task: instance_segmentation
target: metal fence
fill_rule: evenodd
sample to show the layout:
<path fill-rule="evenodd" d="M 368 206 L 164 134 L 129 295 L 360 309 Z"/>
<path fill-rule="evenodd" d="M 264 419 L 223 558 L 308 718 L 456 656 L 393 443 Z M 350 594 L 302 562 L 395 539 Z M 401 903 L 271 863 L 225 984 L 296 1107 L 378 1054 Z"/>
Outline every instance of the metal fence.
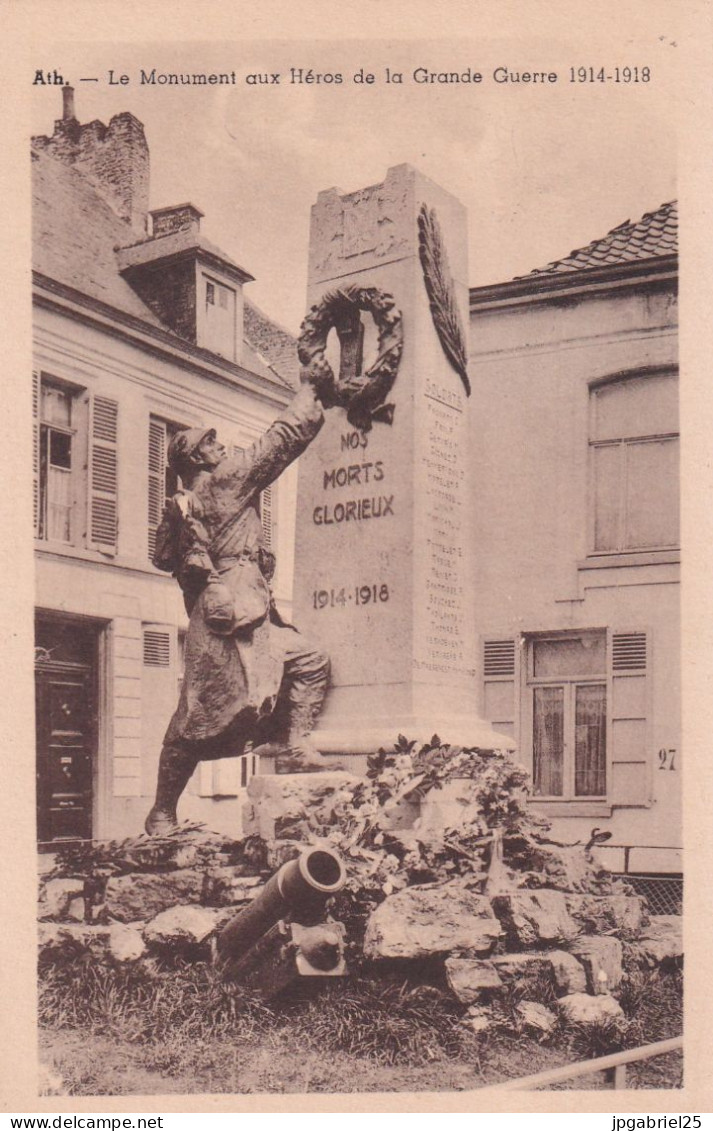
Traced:
<path fill-rule="evenodd" d="M 646 874 L 635 874 L 630 873 L 617 875 L 630 885 L 638 895 L 644 896 L 647 900 L 650 913 L 654 915 L 681 915 L 683 911 L 683 877 Z"/>

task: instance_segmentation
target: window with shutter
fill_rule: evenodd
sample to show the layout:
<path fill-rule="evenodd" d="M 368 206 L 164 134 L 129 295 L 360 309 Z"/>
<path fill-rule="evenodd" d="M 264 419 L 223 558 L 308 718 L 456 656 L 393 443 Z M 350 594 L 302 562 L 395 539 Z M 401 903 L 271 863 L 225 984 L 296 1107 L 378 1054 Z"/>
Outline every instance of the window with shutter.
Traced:
<path fill-rule="evenodd" d="M 78 521 L 77 502 L 82 490 L 79 479 L 82 473 L 83 455 L 82 446 L 86 436 L 86 419 L 83 414 L 82 389 L 65 381 L 34 371 L 32 395 L 33 427 L 33 513 L 35 537 L 44 541 L 74 545 L 80 533 Z"/>
<path fill-rule="evenodd" d="M 607 791 L 607 666 L 606 632 L 600 631 L 536 637 L 529 640 L 527 678 L 532 760 L 533 795 L 544 799 L 576 799 L 605 798 Z"/>
<path fill-rule="evenodd" d="M 163 515 L 165 504 L 180 488 L 180 480 L 167 463 L 168 446 L 172 437 L 187 426 L 151 415 L 149 419 L 148 449 L 147 522 L 147 550 L 149 562 L 153 560 L 156 544 L 156 534 Z"/>
<path fill-rule="evenodd" d="M 115 554 L 117 550 L 118 526 L 118 407 L 117 401 L 101 396 L 94 396 L 91 405 L 89 464 L 89 528 L 88 545 L 105 553 Z"/>
<path fill-rule="evenodd" d="M 269 550 L 273 550 L 273 487 L 268 487 L 261 493 L 260 500 L 260 514 L 262 526 L 264 546 Z"/>
<path fill-rule="evenodd" d="M 484 715 L 491 723 L 494 729 L 513 737 L 515 730 L 516 700 L 515 685 L 516 663 L 516 642 L 514 638 L 485 640 L 483 646 Z"/>
<path fill-rule="evenodd" d="M 275 505 L 274 487 L 269 486 L 260 495 L 259 505 L 264 544 L 268 550 L 274 550 L 273 541 L 274 541 L 275 519 L 274 515 Z M 234 457 L 246 451 L 243 447 L 236 445 L 231 445 L 231 453 Z"/>
<path fill-rule="evenodd" d="M 611 764 L 611 799 L 615 805 L 646 805 L 650 801 L 651 779 L 648 754 L 648 683 L 649 659 L 648 634 L 643 631 L 618 631 L 612 633 L 611 663 L 612 679 Z"/>
<path fill-rule="evenodd" d="M 608 805 L 633 806 L 648 804 L 650 779 L 647 754 L 648 639 L 646 631 L 612 631 L 609 641 L 604 629 L 531 636 L 526 643 L 526 667 L 523 680 L 523 753 L 531 759 L 534 798 L 549 802 L 605 801 Z"/>
<path fill-rule="evenodd" d="M 165 503 L 166 455 L 167 442 L 165 422 L 152 417 L 149 422 L 148 474 L 148 556 L 151 561 L 155 551 L 157 530 L 160 523 Z"/>

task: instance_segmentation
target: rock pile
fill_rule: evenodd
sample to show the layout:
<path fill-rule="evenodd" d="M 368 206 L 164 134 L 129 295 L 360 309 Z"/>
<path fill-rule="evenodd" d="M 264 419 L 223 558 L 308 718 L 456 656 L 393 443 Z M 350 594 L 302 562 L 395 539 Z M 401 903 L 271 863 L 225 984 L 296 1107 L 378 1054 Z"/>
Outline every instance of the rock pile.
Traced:
<path fill-rule="evenodd" d="M 545 1035 L 555 1026 L 556 1017 L 586 1025 L 623 1017 L 617 998 L 625 969 L 682 962 L 680 918 L 649 915 L 645 901 L 595 865 L 582 846 L 563 846 L 550 839 L 546 825 L 531 818 L 524 803 L 523 774 L 506 755 L 474 753 L 472 778 L 448 779 L 447 765 L 463 766 L 463 759 L 435 758 L 444 780 L 429 778 L 402 747 L 390 762 L 381 756 L 368 781 L 343 772 L 256 778 L 250 783 L 244 823 L 246 838 L 238 843 L 189 827 L 169 838 L 143 838 L 62 855 L 41 889 L 39 935 L 43 961 L 65 961 L 87 949 L 101 961 L 123 964 L 176 956 L 209 957 L 212 937 L 241 908 L 255 898 L 276 868 L 308 844 L 323 843 L 341 853 L 349 875 L 347 889 L 335 900 L 334 915 L 348 925 L 354 969 L 366 963 L 374 973 L 400 965 L 408 978 L 440 976 L 467 1011 L 467 1023 L 477 1032 L 490 1027 L 501 999 L 514 994 L 521 1027 Z M 439 823 L 430 790 L 448 786 L 439 800 Z M 446 825 L 454 799 L 460 827 Z"/>

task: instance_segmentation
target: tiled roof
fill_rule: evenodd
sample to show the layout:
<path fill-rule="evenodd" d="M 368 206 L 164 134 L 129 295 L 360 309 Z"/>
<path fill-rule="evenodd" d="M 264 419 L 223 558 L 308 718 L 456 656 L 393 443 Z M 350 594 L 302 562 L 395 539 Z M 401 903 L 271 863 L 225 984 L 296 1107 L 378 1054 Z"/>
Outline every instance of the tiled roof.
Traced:
<path fill-rule="evenodd" d="M 300 367 L 297 354 L 297 341 L 293 335 L 269 318 L 247 297 L 244 306 L 244 324 L 245 338 L 280 377 L 288 387 L 295 389 L 299 386 Z"/>
<path fill-rule="evenodd" d="M 188 251 L 202 251 L 220 261 L 244 281 L 251 281 L 255 278 L 229 258 L 226 254 L 199 233 L 190 231 L 180 231 L 153 238 L 147 239 L 116 249 L 121 269 L 155 261 L 161 258 L 168 257 Z"/>
<path fill-rule="evenodd" d="M 77 170 L 49 156 L 40 153 L 33 155 L 33 266 L 36 271 L 93 298 L 101 301 L 124 313 L 137 317 L 155 327 L 166 328 L 119 274 L 114 249 L 116 245 L 129 243 L 134 237 L 130 225 L 121 219 Z"/>
<path fill-rule="evenodd" d="M 120 273 L 116 249 L 136 245 L 136 236 L 130 225 L 119 217 L 96 191 L 86 177 L 71 166 L 36 150 L 33 154 L 33 267 L 36 272 L 169 334 L 173 333 L 142 300 Z M 287 388 L 294 389 L 300 383 L 296 339 L 246 299 L 244 323 L 245 346 L 243 367 Z M 200 243 L 204 249 L 230 263 L 226 256 L 201 236 Z M 172 240 L 166 237 L 173 253 L 196 239 Z M 177 344 L 185 340 L 174 334 Z"/>
<path fill-rule="evenodd" d="M 615 265 L 672 255 L 677 253 L 677 201 L 664 204 L 654 212 L 645 213 L 637 222 L 626 221 L 610 231 L 606 236 L 592 242 L 585 247 L 573 251 L 567 256 L 529 273 L 528 278 L 534 275 L 550 275 Z"/>

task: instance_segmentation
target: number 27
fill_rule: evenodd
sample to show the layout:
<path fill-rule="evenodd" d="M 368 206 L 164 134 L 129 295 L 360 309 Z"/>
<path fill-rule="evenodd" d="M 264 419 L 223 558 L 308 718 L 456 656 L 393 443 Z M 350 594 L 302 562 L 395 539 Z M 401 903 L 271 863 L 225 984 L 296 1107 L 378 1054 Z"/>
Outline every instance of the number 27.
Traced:
<path fill-rule="evenodd" d="M 675 770 L 675 756 L 677 752 L 675 749 L 668 749 L 668 750 L 661 748 L 658 753 L 659 761 L 659 770 Z"/>

